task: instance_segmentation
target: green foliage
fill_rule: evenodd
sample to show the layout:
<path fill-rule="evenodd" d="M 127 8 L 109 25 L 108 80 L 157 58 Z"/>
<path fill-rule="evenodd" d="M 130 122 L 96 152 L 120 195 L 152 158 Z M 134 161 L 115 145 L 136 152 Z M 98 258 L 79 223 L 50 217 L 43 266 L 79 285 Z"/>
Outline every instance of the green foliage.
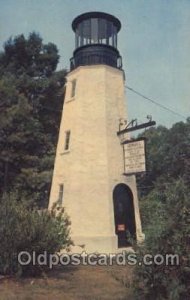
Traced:
<path fill-rule="evenodd" d="M 146 176 L 138 178 L 138 182 L 140 189 L 142 195 L 146 195 L 157 185 L 164 186 L 166 182 L 169 183 L 174 179 L 183 178 L 188 185 L 190 181 L 190 118 L 188 118 L 186 122 L 180 122 L 173 125 L 171 129 L 168 129 L 162 126 L 158 126 L 157 128 L 151 128 L 145 131 L 142 135 L 147 138 L 147 172 Z"/>
<path fill-rule="evenodd" d="M 0 194 L 12 191 L 16 189 L 25 194 L 28 199 L 34 198 L 38 206 L 46 206 L 47 204 L 51 181 L 55 153 L 64 95 L 64 89 L 66 70 L 55 72 L 59 58 L 58 51 L 55 45 L 51 44 L 44 44 L 40 36 L 35 33 L 31 33 L 27 39 L 22 35 L 9 39 L 5 44 L 4 50 L 0 55 L 0 117 L 1 121 L 0 128 Z"/>
<path fill-rule="evenodd" d="M 189 203 L 190 192 L 183 180 L 179 180 L 168 186 L 163 189 L 155 188 L 146 198 L 141 205 L 141 209 L 143 213 L 143 222 L 145 227 L 146 239 L 145 245 L 139 248 L 138 253 L 140 257 L 148 253 L 152 255 L 160 254 L 164 256 L 168 254 L 175 254 L 179 255 L 180 261 L 180 265 L 159 265 L 153 264 L 149 266 L 144 265 L 136 267 L 135 288 L 137 295 L 137 299 L 160 299 L 181 300 L 188 299 L 190 291 L 189 285 L 190 277 L 190 268 L 188 267 L 190 264 L 190 201 Z"/>
<path fill-rule="evenodd" d="M 2 74 L 6 69 L 6 72 L 12 73 L 18 76 L 25 74 L 31 77 L 41 77 L 45 76 L 46 77 L 51 76 L 56 69 L 59 58 L 57 47 L 54 44 L 50 43 L 46 45 L 43 44 L 42 39 L 39 35 L 33 32 L 29 36 L 27 40 L 23 34 L 17 36 L 13 39 L 11 38 L 5 43 L 4 48 L 4 53 L 0 55 L 0 59 Z"/>
<path fill-rule="evenodd" d="M 157 265 L 154 263 L 151 265 L 136 266 L 135 275 L 135 284 L 134 286 L 137 299 L 147 300 L 158 299 L 183 300 L 189 299 L 190 289 L 189 290 L 190 274 L 190 204 L 189 200 L 190 196 L 190 190 L 189 186 L 190 180 L 190 118 L 185 122 L 180 122 L 173 125 L 171 130 L 161 126 L 147 130 L 141 135 L 147 137 L 147 149 L 148 171 L 145 177 L 138 178 L 141 194 L 140 206 L 143 228 L 146 237 L 144 245 L 138 248 L 137 253 L 142 259 L 145 254 L 155 255 L 160 254 L 164 256 L 168 254 L 175 254 L 179 255 L 180 261 L 180 265 Z"/>
<path fill-rule="evenodd" d="M 31 264 L 27 266 L 20 266 L 17 260 L 19 251 L 28 251 L 31 255 L 34 250 L 37 256 L 45 251 L 49 254 L 57 252 L 62 249 L 67 248 L 72 244 L 69 235 L 69 227 L 70 223 L 68 218 L 64 213 L 63 209 L 57 211 L 56 204 L 49 213 L 48 210 L 40 211 L 33 207 L 24 199 L 18 199 L 14 194 L 3 197 L 0 202 L 0 238 L 1 242 L 0 247 L 0 274 L 16 274 L 21 275 L 26 274 L 35 274 L 43 270 L 38 265 L 34 266 Z"/>

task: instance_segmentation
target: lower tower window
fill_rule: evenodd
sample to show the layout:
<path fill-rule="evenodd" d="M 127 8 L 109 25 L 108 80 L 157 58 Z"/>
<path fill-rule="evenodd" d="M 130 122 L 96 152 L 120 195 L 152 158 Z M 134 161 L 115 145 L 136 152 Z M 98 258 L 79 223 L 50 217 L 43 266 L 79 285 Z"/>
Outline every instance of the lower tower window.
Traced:
<path fill-rule="evenodd" d="M 71 132 L 70 131 L 71 130 L 65 132 L 65 142 L 64 149 L 65 151 L 69 150 L 70 142 L 70 138 Z"/>
<path fill-rule="evenodd" d="M 60 183 L 59 188 L 58 203 L 60 206 L 63 204 L 63 198 L 64 186 L 65 185 L 61 184 Z"/>

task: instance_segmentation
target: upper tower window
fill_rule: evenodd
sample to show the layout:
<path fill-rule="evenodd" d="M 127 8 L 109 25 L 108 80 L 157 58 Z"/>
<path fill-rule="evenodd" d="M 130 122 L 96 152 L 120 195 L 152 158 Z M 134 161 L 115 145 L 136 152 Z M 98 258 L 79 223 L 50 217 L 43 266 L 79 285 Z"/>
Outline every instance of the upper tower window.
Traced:
<path fill-rule="evenodd" d="M 74 79 L 73 81 L 72 79 L 71 85 L 72 83 L 71 90 L 71 97 L 73 98 L 75 96 L 76 88 L 76 79 Z"/>

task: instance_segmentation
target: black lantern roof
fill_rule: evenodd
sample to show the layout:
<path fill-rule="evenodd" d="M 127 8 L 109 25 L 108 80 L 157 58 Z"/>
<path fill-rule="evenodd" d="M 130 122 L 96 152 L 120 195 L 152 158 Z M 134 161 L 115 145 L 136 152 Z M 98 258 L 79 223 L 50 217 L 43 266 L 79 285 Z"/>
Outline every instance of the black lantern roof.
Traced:
<path fill-rule="evenodd" d="M 72 23 L 72 27 L 73 31 L 75 31 L 77 27 L 78 24 L 82 21 L 87 19 L 96 18 L 101 19 L 105 19 L 111 22 L 116 26 L 117 30 L 118 33 L 121 28 L 121 22 L 115 17 L 113 15 L 101 12 L 90 12 L 79 15 L 75 18 Z"/>

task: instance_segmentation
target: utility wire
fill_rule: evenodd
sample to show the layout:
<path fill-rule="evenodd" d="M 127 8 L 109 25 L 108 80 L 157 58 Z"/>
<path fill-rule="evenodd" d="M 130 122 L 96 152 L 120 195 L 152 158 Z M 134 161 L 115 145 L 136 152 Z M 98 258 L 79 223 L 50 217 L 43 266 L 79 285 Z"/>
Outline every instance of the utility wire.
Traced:
<path fill-rule="evenodd" d="M 170 112 L 171 113 L 172 113 L 185 119 L 185 120 L 188 118 L 183 115 L 163 105 L 152 99 L 148 97 L 147 97 L 139 92 L 128 86 L 126 84 L 125 87 L 134 93 L 145 99 L 162 108 Z M 46 110 L 57 112 L 62 112 L 62 108 L 61 110 L 55 109 L 50 108 L 52 107 L 42 106 L 40 107 L 46 109 L 48 109 Z"/>
<path fill-rule="evenodd" d="M 125 86 L 125 87 L 134 93 L 147 100 L 160 107 L 170 112 L 171 113 L 172 113 L 185 119 L 186 119 L 188 118 L 183 115 L 165 106 L 150 98 L 145 96 L 139 92 L 130 87 L 126 85 Z"/>

